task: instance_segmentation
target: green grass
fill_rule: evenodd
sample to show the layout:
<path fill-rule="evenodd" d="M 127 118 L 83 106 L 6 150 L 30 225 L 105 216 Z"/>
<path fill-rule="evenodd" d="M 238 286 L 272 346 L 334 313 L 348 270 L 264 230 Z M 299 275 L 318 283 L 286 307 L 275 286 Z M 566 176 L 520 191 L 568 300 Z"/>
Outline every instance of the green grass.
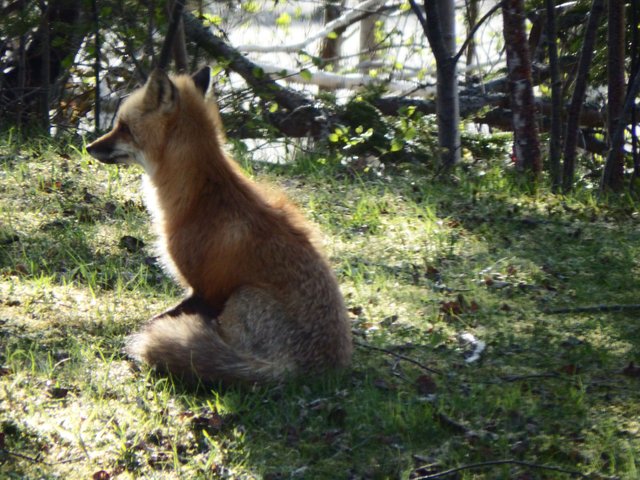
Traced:
<path fill-rule="evenodd" d="M 459 479 L 575 478 L 550 467 L 580 472 L 592 478 L 638 479 L 640 451 L 640 379 L 629 363 L 640 364 L 639 311 L 548 314 L 547 309 L 569 306 L 635 304 L 640 290 L 640 215 L 627 197 L 598 201 L 586 192 L 564 198 L 520 187 L 503 167 L 481 163 L 452 183 L 434 181 L 416 165 L 401 165 L 381 175 L 307 157 L 290 166 L 251 165 L 253 177 L 281 186 L 320 228 L 350 310 L 357 347 L 351 372 L 275 386 L 194 390 L 128 362 L 121 354 L 124 338 L 148 318 L 178 301 L 181 293 L 154 263 L 153 238 L 139 192 L 140 170 L 99 165 L 77 150 L 64 151 L 48 145 L 21 146 L 4 140 L 0 150 L 0 478 L 89 478 L 103 470 L 111 478 L 264 478 L 359 479 L 412 478 L 481 462 L 508 460 L 524 462 L 463 469 Z M 466 363 L 462 333 L 471 333 L 488 345 L 477 362 Z M 127 235 L 143 241 L 142 249 L 120 240 Z"/>

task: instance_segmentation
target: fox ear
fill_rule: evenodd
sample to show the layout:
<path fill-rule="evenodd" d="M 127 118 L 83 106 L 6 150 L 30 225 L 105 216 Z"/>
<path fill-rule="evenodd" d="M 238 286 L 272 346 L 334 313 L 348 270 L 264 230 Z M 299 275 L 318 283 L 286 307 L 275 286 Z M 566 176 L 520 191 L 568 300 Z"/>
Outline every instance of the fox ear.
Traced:
<path fill-rule="evenodd" d="M 204 96 L 209 88 L 210 80 L 210 67 L 206 66 L 201 68 L 198 72 L 192 75 L 192 79 L 194 83 L 197 88 Z"/>
<path fill-rule="evenodd" d="M 173 111 L 177 101 L 178 92 L 176 87 L 164 71 L 156 68 L 152 72 L 147 80 L 145 94 L 145 104 L 149 110 L 161 110 L 166 113 Z"/>

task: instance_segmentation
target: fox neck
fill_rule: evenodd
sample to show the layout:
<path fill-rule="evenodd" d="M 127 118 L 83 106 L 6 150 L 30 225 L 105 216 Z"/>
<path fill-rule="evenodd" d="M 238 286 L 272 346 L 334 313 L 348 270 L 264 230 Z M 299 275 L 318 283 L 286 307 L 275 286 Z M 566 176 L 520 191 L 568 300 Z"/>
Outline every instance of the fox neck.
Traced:
<path fill-rule="evenodd" d="M 224 151 L 215 135 L 215 131 L 208 135 L 204 134 L 194 141 L 176 143 L 168 142 L 160 159 L 156 164 L 160 166 L 147 174 L 154 191 L 155 200 L 152 209 L 157 216 L 159 213 L 163 229 L 170 231 L 189 221 L 195 215 L 204 210 L 210 215 L 217 213 L 218 206 L 239 195 L 246 196 L 247 185 L 243 177 Z"/>

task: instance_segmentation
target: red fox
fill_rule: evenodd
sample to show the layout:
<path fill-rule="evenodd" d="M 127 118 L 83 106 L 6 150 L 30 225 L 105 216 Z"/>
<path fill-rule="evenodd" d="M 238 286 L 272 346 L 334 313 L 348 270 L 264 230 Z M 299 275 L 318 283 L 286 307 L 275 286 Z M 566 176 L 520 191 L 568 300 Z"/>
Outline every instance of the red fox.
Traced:
<path fill-rule="evenodd" d="M 344 301 L 329 263 L 316 245 L 311 229 L 298 211 L 282 196 L 273 198 L 245 176 L 224 150 L 220 118 L 214 102 L 204 99 L 210 80 L 210 69 L 206 67 L 194 75 L 169 76 L 160 70 L 153 71 L 145 85 L 127 98 L 120 109 L 115 128 L 86 147 L 89 154 L 104 163 L 139 164 L 145 169 L 147 186 L 146 199 L 159 239 L 163 265 L 188 292 L 187 298 L 176 307 L 151 319 L 141 330 L 128 338 L 126 350 L 134 358 L 183 377 L 205 381 L 250 382 L 278 381 L 292 376 L 348 367 L 352 353 L 352 338 Z"/>

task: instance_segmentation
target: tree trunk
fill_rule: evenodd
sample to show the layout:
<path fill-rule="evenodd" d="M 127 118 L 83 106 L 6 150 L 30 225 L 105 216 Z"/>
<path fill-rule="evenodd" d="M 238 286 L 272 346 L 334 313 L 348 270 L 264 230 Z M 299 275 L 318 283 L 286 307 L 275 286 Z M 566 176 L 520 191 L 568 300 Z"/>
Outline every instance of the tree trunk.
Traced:
<path fill-rule="evenodd" d="M 600 187 L 602 191 L 607 190 L 619 191 L 623 189 L 624 177 L 624 148 L 613 150 L 613 144 L 611 140 L 620 122 L 624 122 L 622 115 L 625 97 L 625 4 L 619 0 L 609 0 L 608 5 L 609 12 L 608 19 L 607 73 L 608 79 L 608 118 L 607 127 L 612 150 L 606 162 Z"/>
<path fill-rule="evenodd" d="M 41 12 L 41 21 L 40 30 L 42 33 L 42 73 L 41 99 L 41 108 L 40 121 L 42 130 L 45 135 L 49 136 L 50 126 L 49 106 L 50 104 L 50 87 L 51 83 L 50 76 L 50 70 L 49 66 L 51 62 L 50 58 L 51 46 L 50 32 L 49 11 L 49 4 L 44 0 L 40 0 L 39 4 Z"/>
<path fill-rule="evenodd" d="M 469 39 L 465 54 L 466 58 L 466 65 L 468 68 L 472 66 L 476 56 L 476 45 L 473 30 L 478 20 L 479 14 L 479 0 L 470 0 L 467 2 L 466 19 L 467 35 Z M 473 79 L 474 75 L 470 70 L 468 70 L 465 78 L 468 84 Z"/>
<path fill-rule="evenodd" d="M 101 79 L 100 75 L 101 61 L 101 49 L 100 28 L 99 15 L 97 5 L 97 0 L 92 0 L 91 4 L 92 8 L 92 18 L 94 26 L 94 76 L 95 80 L 94 101 L 94 132 L 98 134 L 101 130 L 100 116 L 101 118 L 101 102 L 100 83 Z"/>
<path fill-rule="evenodd" d="M 562 83 L 560 77 L 558 61 L 557 40 L 555 6 L 555 0 L 545 0 L 546 6 L 547 27 L 546 32 L 551 80 L 551 123 L 549 139 L 549 169 L 551 177 L 552 189 L 555 193 L 560 188 L 561 182 L 561 153 L 562 119 L 561 115 L 562 103 Z"/>
<path fill-rule="evenodd" d="M 631 7 L 631 25 L 633 26 L 631 30 L 632 34 L 631 43 L 631 70 L 630 79 L 635 77 L 640 69 L 640 2 L 634 2 Z M 640 179 L 640 153 L 639 144 L 636 126 L 637 122 L 637 108 L 634 101 L 631 111 L 631 125 L 633 126 L 631 136 L 633 161 L 634 169 L 630 184 L 630 193 L 636 194 L 636 184 Z"/>
<path fill-rule="evenodd" d="M 332 71 L 336 70 L 339 64 L 338 58 L 340 54 L 342 42 L 342 35 L 346 29 L 344 27 L 332 31 L 333 35 L 325 37 L 322 41 L 320 49 L 320 56 L 323 61 L 323 68 L 329 67 Z M 345 0 L 328 0 L 324 8 L 324 25 L 339 18 L 344 7 Z"/>
<path fill-rule="evenodd" d="M 188 68 L 188 57 L 185 37 L 184 26 L 181 14 L 180 13 L 172 47 L 173 58 L 176 70 L 181 73 L 186 73 Z M 167 11 L 169 16 L 171 16 L 174 8 L 175 0 L 167 0 Z"/>
<path fill-rule="evenodd" d="M 564 160 L 562 181 L 563 185 L 563 191 L 567 192 L 571 190 L 573 186 L 575 167 L 576 149 L 578 138 L 579 119 L 587 86 L 588 74 L 596 41 L 598 23 L 604 8 L 604 0 L 593 0 L 587 25 L 585 31 L 574 89 L 568 112 L 566 124 L 566 130 L 563 151 Z"/>
<path fill-rule="evenodd" d="M 186 0 L 174 0 L 171 11 L 168 15 L 168 28 L 158 59 L 157 68 L 164 69 L 168 68 L 171 58 L 171 54 L 174 49 L 176 39 L 180 24 L 183 22 L 182 15 Z"/>
<path fill-rule="evenodd" d="M 630 85 L 622 111 L 622 118 L 627 118 L 630 114 L 635 105 L 635 100 L 640 91 L 640 71 L 637 71 L 634 78 L 630 81 Z M 611 146 L 608 153 L 607 164 L 612 162 L 611 157 L 618 151 L 623 149 L 624 143 L 624 132 L 625 122 L 619 122 L 611 138 Z"/>
<path fill-rule="evenodd" d="M 378 56 L 376 53 L 376 37 L 375 39 L 376 23 L 381 19 L 380 15 L 374 14 L 363 19 L 360 23 L 360 35 L 359 39 L 360 45 L 360 54 L 359 58 L 360 66 L 360 71 L 365 74 L 368 73 L 372 62 L 376 60 Z"/>
<path fill-rule="evenodd" d="M 2 77 L 0 96 L 3 102 L 3 108 L 0 112 L 0 118 L 5 121 L 14 122 L 22 126 L 36 126 L 40 129 L 44 123 L 44 88 L 53 85 L 67 73 L 65 62 L 68 62 L 75 57 L 87 32 L 88 25 L 81 21 L 84 12 L 82 3 L 78 0 L 58 0 L 46 2 L 47 13 L 35 27 L 24 32 L 19 37 L 17 58 L 9 60 L 5 73 Z M 54 95 L 47 89 L 47 104 L 55 102 Z M 26 16 L 27 1 L 22 4 Z"/>
<path fill-rule="evenodd" d="M 542 172 L 542 166 L 535 107 L 532 83 L 530 53 L 525 27 L 524 4 L 523 0 L 507 0 L 503 2 L 504 34 L 510 83 L 511 106 L 513 114 L 514 148 L 516 167 L 523 171 L 531 173 L 536 177 Z"/>
<path fill-rule="evenodd" d="M 436 111 L 438 130 L 438 142 L 440 153 L 440 162 L 441 168 L 447 171 L 452 169 L 460 160 L 461 156 L 459 96 L 457 78 L 457 62 L 455 26 L 455 0 L 424 0 L 425 18 L 414 0 L 410 0 L 410 4 L 420 23 L 431 47 L 436 61 L 437 72 L 436 97 Z"/>

